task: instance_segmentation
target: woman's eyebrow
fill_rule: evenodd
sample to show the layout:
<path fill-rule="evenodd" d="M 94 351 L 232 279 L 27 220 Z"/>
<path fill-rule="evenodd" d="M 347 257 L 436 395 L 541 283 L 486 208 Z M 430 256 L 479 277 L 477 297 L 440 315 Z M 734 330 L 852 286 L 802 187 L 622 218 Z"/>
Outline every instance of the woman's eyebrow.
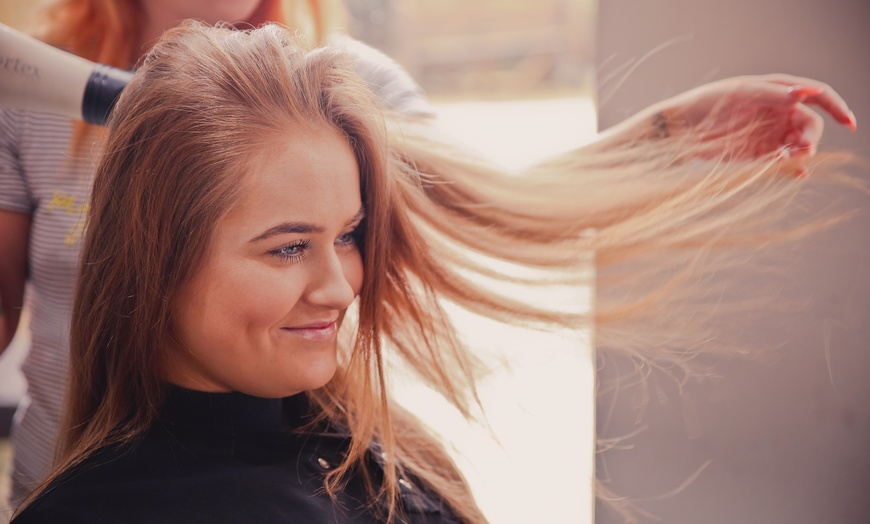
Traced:
<path fill-rule="evenodd" d="M 361 222 L 365 217 L 366 213 L 363 205 L 351 219 L 346 222 L 346 225 L 349 225 Z"/>
<path fill-rule="evenodd" d="M 285 222 L 270 228 L 261 234 L 248 241 L 249 243 L 253 243 L 283 234 L 301 234 L 322 233 L 326 231 L 325 227 L 303 222 Z"/>
<path fill-rule="evenodd" d="M 304 222 L 285 222 L 272 227 L 247 242 L 254 243 L 276 236 L 284 234 L 302 234 L 323 233 L 327 230 L 325 227 Z M 365 216 L 365 210 L 362 206 L 353 217 L 346 222 L 346 226 L 361 222 Z"/>

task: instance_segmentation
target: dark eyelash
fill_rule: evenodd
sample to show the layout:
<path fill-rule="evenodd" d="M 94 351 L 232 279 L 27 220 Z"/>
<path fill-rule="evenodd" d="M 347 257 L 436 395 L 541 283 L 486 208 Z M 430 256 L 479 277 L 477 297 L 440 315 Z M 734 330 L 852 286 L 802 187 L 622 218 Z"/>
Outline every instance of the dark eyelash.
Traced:
<path fill-rule="evenodd" d="M 342 236 L 349 235 L 354 242 L 358 243 L 362 240 L 364 231 L 363 230 L 363 223 L 361 222 L 352 227 L 351 229 L 341 235 Z"/>
<path fill-rule="evenodd" d="M 306 240 L 302 241 L 297 241 L 274 250 L 270 251 L 269 253 L 282 261 L 299 261 L 303 259 L 310 244 L 310 240 Z M 285 250 L 292 249 L 294 248 L 301 248 L 298 253 L 285 253 Z"/>
<path fill-rule="evenodd" d="M 353 244 L 358 243 L 360 237 L 359 232 L 356 228 L 354 230 L 346 232 L 339 236 L 339 238 L 343 237 L 347 237 L 349 239 L 345 242 L 342 244 Z"/>

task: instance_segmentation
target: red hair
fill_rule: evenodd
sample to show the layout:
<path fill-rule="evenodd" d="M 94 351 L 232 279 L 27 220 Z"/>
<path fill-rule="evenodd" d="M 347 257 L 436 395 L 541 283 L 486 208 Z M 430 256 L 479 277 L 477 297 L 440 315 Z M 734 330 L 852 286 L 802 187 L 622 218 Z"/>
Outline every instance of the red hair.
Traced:
<path fill-rule="evenodd" d="M 92 61 L 124 69 L 130 69 L 147 49 L 137 49 L 136 45 L 140 40 L 144 15 L 139 0 L 57 0 L 45 8 L 46 21 L 40 35 L 41 39 L 50 44 Z M 256 27 L 268 22 L 288 25 L 302 20 L 294 20 L 296 13 L 288 13 L 287 0 L 262 0 L 249 19 L 239 26 Z M 327 19 L 340 14 L 333 4 L 324 5 L 325 0 L 305 0 L 314 40 L 319 43 L 324 42 L 330 29 Z M 89 134 L 101 132 L 97 128 L 83 122 L 76 123 L 72 140 L 72 153 L 83 151 Z"/>
<path fill-rule="evenodd" d="M 139 0 L 58 0 L 45 9 L 47 22 L 41 36 L 44 41 L 90 60 L 122 68 L 128 68 L 147 50 L 134 48 L 140 36 L 143 14 Z M 323 0 L 305 0 L 304 4 L 313 32 L 312 36 L 316 42 L 323 43 L 332 27 L 331 19 L 343 17 L 334 3 Z M 283 25 L 294 25 L 296 13 L 289 13 L 287 0 L 262 0 L 245 25 L 256 27 L 268 22 L 273 22 Z"/>

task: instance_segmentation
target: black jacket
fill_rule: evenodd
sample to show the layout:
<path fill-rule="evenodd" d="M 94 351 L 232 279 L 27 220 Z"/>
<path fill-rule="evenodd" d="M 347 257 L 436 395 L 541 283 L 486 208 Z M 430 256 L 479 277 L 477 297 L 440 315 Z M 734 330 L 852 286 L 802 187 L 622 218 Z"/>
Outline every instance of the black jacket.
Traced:
<path fill-rule="evenodd" d="M 324 491 L 324 479 L 329 470 L 339 463 L 351 440 L 338 432 L 302 433 L 288 431 L 303 424 L 308 409 L 302 394 L 285 399 L 262 399 L 238 393 L 213 394 L 173 388 L 159 420 L 141 440 L 99 452 L 52 484 L 12 522 L 16 524 L 45 523 L 185 523 L 369 524 L 383 521 L 382 507 L 369 505 L 361 475 L 354 475 L 334 501 Z M 402 479 L 401 490 L 402 522 L 410 524 L 458 523 L 448 506 L 424 490 L 412 479 Z M 381 469 L 373 452 L 368 460 L 377 483 Z"/>

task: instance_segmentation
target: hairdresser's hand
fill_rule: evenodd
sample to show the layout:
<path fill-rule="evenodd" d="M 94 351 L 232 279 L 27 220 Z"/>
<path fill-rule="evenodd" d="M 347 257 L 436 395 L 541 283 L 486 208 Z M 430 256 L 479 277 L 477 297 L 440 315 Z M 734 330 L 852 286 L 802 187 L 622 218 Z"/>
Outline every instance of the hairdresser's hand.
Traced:
<path fill-rule="evenodd" d="M 749 136 L 740 136 L 740 144 L 734 143 L 733 153 L 745 158 L 756 158 L 779 151 L 790 157 L 812 156 L 816 151 L 824 126 L 824 121 L 818 110 L 826 112 L 836 121 L 855 131 L 857 122 L 843 99 L 830 86 L 811 79 L 777 74 L 773 75 L 736 77 L 707 84 L 662 102 L 648 109 L 649 126 L 653 137 L 677 136 L 687 132 L 702 144 L 711 145 L 709 150 L 700 149 L 706 155 L 717 157 L 724 153 L 730 136 L 736 137 L 748 130 Z"/>

